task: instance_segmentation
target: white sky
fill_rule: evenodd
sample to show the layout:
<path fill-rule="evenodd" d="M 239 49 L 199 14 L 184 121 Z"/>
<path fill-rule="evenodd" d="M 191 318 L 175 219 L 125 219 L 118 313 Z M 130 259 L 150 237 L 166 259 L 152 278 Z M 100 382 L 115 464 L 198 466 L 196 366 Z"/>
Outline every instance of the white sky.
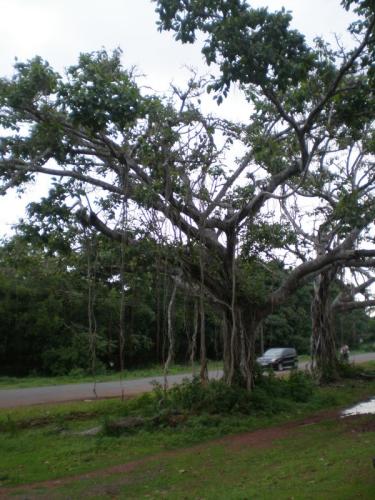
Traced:
<path fill-rule="evenodd" d="M 155 4 L 147 0 L 0 0 L 0 77 L 11 75 L 15 57 L 22 61 L 39 54 L 50 63 L 58 72 L 63 72 L 64 68 L 76 63 L 79 52 L 90 52 L 105 47 L 108 51 L 119 46 L 123 51 L 123 62 L 125 66 L 137 66 L 142 74 L 146 75 L 145 82 L 153 88 L 161 91 L 166 90 L 170 81 L 182 85 L 188 72 L 184 66 L 194 67 L 203 74 L 208 71 L 203 62 L 199 45 L 184 46 L 174 41 L 171 33 L 158 33 L 156 26 Z M 316 36 L 332 37 L 333 33 L 344 33 L 345 28 L 354 18 L 341 8 L 339 0 L 254 0 L 249 2 L 253 6 L 268 6 L 270 11 L 283 7 L 293 12 L 294 19 L 293 24 L 311 40 Z M 20 200 L 13 192 L 0 199 L 0 237 L 10 233 L 10 227 L 23 215 L 25 204 L 47 192 L 48 180 L 39 180 Z M 246 119 L 248 111 L 241 100 L 241 96 L 234 92 L 230 100 L 220 108 L 220 112 L 233 119 Z"/>

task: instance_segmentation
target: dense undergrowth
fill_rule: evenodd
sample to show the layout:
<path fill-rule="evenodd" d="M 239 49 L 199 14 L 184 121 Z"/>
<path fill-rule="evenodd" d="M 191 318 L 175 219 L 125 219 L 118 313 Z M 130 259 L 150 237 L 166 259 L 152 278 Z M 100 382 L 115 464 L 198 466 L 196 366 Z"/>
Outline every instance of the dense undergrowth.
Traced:
<path fill-rule="evenodd" d="M 200 384 L 199 378 L 185 379 L 182 384 L 175 386 L 168 391 L 164 391 L 160 385 L 156 386 L 154 392 L 156 401 L 159 406 L 176 410 L 197 413 L 202 412 L 211 413 L 239 413 L 248 414 L 255 410 L 270 412 L 278 411 L 289 401 L 306 401 L 313 395 L 313 382 L 309 376 L 301 372 L 294 372 L 287 378 L 276 378 L 273 373 L 260 377 L 254 390 L 250 393 L 245 389 L 240 387 L 230 387 L 220 380 L 213 380 L 205 385 Z"/>
<path fill-rule="evenodd" d="M 334 394 L 319 391 L 313 380 L 308 374 L 296 371 L 291 373 L 288 378 L 278 378 L 272 372 L 264 376 L 260 376 L 256 386 L 251 393 L 241 387 L 230 387 L 220 380 L 213 380 L 202 386 L 198 378 L 186 379 L 180 384 L 166 390 L 159 384 L 155 384 L 155 388 L 151 394 L 146 394 L 126 406 L 120 415 L 104 417 L 103 430 L 104 435 L 116 436 L 126 433 L 138 432 L 143 429 L 150 431 L 167 427 L 177 427 L 190 426 L 195 422 L 201 425 L 211 426 L 218 422 L 228 419 L 239 422 L 252 418 L 261 420 L 265 417 L 303 412 L 306 408 L 317 410 L 335 402 Z M 125 420 L 119 421 L 119 417 Z"/>

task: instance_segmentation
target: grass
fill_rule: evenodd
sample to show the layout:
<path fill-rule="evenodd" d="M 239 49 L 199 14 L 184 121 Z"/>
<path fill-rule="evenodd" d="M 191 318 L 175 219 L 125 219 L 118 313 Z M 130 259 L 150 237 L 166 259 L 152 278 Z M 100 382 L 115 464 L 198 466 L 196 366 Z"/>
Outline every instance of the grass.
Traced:
<path fill-rule="evenodd" d="M 92 383 L 95 378 L 91 375 L 73 375 L 69 375 L 50 377 L 36 376 L 18 377 L 0 376 L 0 389 L 11 389 L 50 386 L 67 384 Z M 163 376 L 163 365 L 154 365 L 149 367 L 129 370 L 124 370 L 121 376 L 123 380 L 131 380 L 141 378 Z M 111 372 L 113 373 L 100 374 L 95 377 L 97 382 L 103 382 L 116 381 L 120 380 L 120 372 Z M 192 369 L 191 365 L 183 364 L 177 364 L 171 366 L 169 370 L 169 374 L 191 373 Z M 211 361 L 208 366 L 209 370 L 222 369 L 222 363 Z"/>
<path fill-rule="evenodd" d="M 369 499 L 373 498 L 374 476 L 371 459 L 375 442 L 374 433 L 361 431 L 369 422 L 369 417 L 363 417 L 349 425 L 343 421 L 336 423 L 329 421 L 297 430 L 293 436 L 276 440 L 271 447 L 260 448 L 246 446 L 233 448 L 227 444 L 210 444 L 205 448 L 185 450 L 179 454 L 146 464 L 124 475 L 114 474 L 98 481 L 92 480 L 64 487 L 59 491 L 66 492 L 85 493 L 87 497 L 103 498 L 106 492 L 121 498 L 159 498 L 172 499 L 193 498 L 216 499 L 267 499 L 271 498 L 288 499 L 347 499 L 358 498 Z"/>
<path fill-rule="evenodd" d="M 0 414 L 0 486 L 12 486 L 75 475 L 111 466 L 202 443 L 227 435 L 268 427 L 300 418 L 320 409 L 347 406 L 364 399 L 375 392 L 375 381 L 348 380 L 337 386 L 321 388 L 306 402 L 289 404 L 276 413 L 265 411 L 258 411 L 247 414 L 232 413 L 217 415 L 201 413 L 189 415 L 180 426 L 146 426 L 135 432 L 128 432 L 118 437 L 102 434 L 95 436 L 83 436 L 75 433 L 104 423 L 109 418 L 131 415 L 149 415 L 155 411 L 155 395 L 149 394 L 123 402 L 118 400 L 96 401 L 13 409 Z M 232 453 L 227 456 L 226 450 L 216 444 L 209 444 L 206 452 L 199 456 L 193 451 L 185 450 L 176 458 L 163 457 L 162 473 L 159 478 L 155 478 L 158 465 L 149 464 L 150 472 L 144 472 L 143 466 L 131 478 L 132 485 L 124 489 L 126 498 L 144 496 L 149 491 L 166 491 L 166 498 L 182 498 L 187 479 L 205 490 L 204 498 L 220 498 L 214 484 L 218 482 L 217 472 L 223 469 L 223 476 L 219 479 L 230 488 L 229 484 L 237 481 L 236 468 L 245 490 L 235 487 L 236 496 L 225 498 L 242 498 L 239 492 L 256 487 L 246 470 L 250 463 L 253 477 L 258 479 L 258 464 L 260 469 L 269 464 L 268 471 L 263 474 L 262 484 L 267 488 L 267 477 L 274 474 L 269 468 L 275 469 L 280 481 L 288 468 L 293 471 L 298 460 L 291 452 L 287 457 L 286 464 L 282 464 L 282 447 L 265 451 L 243 450 L 240 454 Z M 318 435 L 321 447 L 330 434 L 323 426 Z M 348 450 L 353 453 L 348 459 L 357 465 L 359 451 L 354 450 L 355 444 Z M 302 451 L 308 439 L 314 442 L 307 429 L 300 446 Z M 207 459 L 210 465 L 205 467 L 204 478 L 199 472 Z M 198 489 L 190 497 L 199 498 Z M 338 454 L 342 452 L 342 444 L 338 445 Z M 81 487 L 75 484 L 70 486 L 73 490 Z M 300 451 L 291 443 L 291 450 Z M 372 436 L 369 448 L 375 444 Z M 337 460 L 327 457 L 336 464 Z M 142 486 L 139 481 L 143 474 Z M 310 454 L 306 459 L 310 464 Z"/>

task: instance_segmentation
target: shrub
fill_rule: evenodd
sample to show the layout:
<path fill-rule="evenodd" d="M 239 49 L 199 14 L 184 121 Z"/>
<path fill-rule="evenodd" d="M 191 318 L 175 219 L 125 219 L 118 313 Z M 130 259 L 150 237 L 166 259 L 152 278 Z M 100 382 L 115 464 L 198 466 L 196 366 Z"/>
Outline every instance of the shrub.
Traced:
<path fill-rule="evenodd" d="M 313 396 L 314 390 L 314 384 L 311 376 L 307 374 L 302 372 L 295 371 L 290 374 L 288 381 L 288 385 L 290 394 L 292 400 L 298 402 L 306 402 Z"/>
<path fill-rule="evenodd" d="M 154 390 L 155 404 L 158 411 L 162 409 L 177 412 L 199 414 L 203 413 L 212 414 L 229 414 L 233 413 L 250 414 L 253 410 L 268 413 L 274 413 L 290 409 L 293 402 L 306 402 L 313 396 L 314 387 L 311 377 L 305 374 L 297 372 L 292 374 L 289 379 L 279 379 L 272 375 L 262 377 L 251 394 L 245 388 L 228 386 L 221 380 L 213 380 L 205 385 L 201 384 L 199 378 L 195 377 L 191 380 L 186 379 L 179 385 L 175 386 L 165 392 L 161 385 L 156 385 Z"/>
<path fill-rule="evenodd" d="M 292 374 L 288 379 L 275 377 L 273 373 L 258 378 L 256 386 L 253 391 L 249 392 L 243 387 L 229 386 L 222 380 L 213 380 L 203 385 L 198 377 L 183 380 L 181 384 L 173 386 L 170 390 L 165 390 L 161 384 L 155 383 L 153 392 L 128 401 L 116 417 L 105 417 L 103 421 L 103 434 L 109 436 L 119 436 L 125 433 L 138 432 L 142 430 L 151 432 L 164 427 L 177 427 L 182 425 L 194 428 L 214 428 L 226 421 L 226 417 L 232 417 L 232 421 L 241 421 L 241 417 L 253 415 L 270 415 L 293 410 L 296 403 L 314 401 L 314 385 L 311 378 L 305 374 L 296 372 Z"/>
<path fill-rule="evenodd" d="M 238 387 L 230 387 L 222 381 L 214 380 L 205 385 L 202 384 L 197 376 L 192 379 L 185 379 L 181 384 L 177 385 L 166 391 L 158 384 L 154 387 L 154 393 L 156 404 L 158 408 L 171 409 L 182 412 L 187 412 L 196 414 L 204 412 L 212 414 L 229 413 L 243 410 L 244 406 L 247 408 L 250 402 L 250 395 L 246 390 Z"/>

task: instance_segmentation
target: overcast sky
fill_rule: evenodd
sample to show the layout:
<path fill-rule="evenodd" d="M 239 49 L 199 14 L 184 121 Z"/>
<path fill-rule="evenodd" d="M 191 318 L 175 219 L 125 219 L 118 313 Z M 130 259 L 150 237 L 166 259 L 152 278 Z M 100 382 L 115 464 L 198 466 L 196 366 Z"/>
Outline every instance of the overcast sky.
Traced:
<path fill-rule="evenodd" d="M 160 91 L 166 90 L 170 81 L 182 84 L 187 74 L 186 66 L 194 67 L 201 73 L 207 72 L 198 46 L 183 46 L 173 40 L 173 35 L 169 33 L 158 33 L 156 25 L 155 5 L 149 0 L 0 0 L 1 25 L 0 38 L 0 76 L 11 76 L 15 58 L 25 60 L 38 54 L 50 62 L 52 66 L 60 72 L 66 67 L 75 63 L 80 52 L 90 52 L 103 47 L 110 50 L 119 46 L 123 51 L 123 62 L 125 66 L 137 66 L 140 72 L 145 75 L 145 82 L 153 88 Z M 332 37 L 333 33 L 344 34 L 344 30 L 353 17 L 342 9 L 339 0 L 256 0 L 248 2 L 253 6 L 268 6 L 271 11 L 283 6 L 294 14 L 293 25 L 305 34 L 310 41 L 316 36 Z M 45 193 L 47 189 L 47 182 L 39 180 L 37 185 L 28 190 L 28 194 L 19 199 L 12 193 L 0 199 L 0 238 L 10 231 L 10 226 L 23 214 L 25 203 Z M 230 102 L 219 110 L 234 119 L 245 119 L 247 110 L 240 102 L 240 96 L 235 94 Z"/>

